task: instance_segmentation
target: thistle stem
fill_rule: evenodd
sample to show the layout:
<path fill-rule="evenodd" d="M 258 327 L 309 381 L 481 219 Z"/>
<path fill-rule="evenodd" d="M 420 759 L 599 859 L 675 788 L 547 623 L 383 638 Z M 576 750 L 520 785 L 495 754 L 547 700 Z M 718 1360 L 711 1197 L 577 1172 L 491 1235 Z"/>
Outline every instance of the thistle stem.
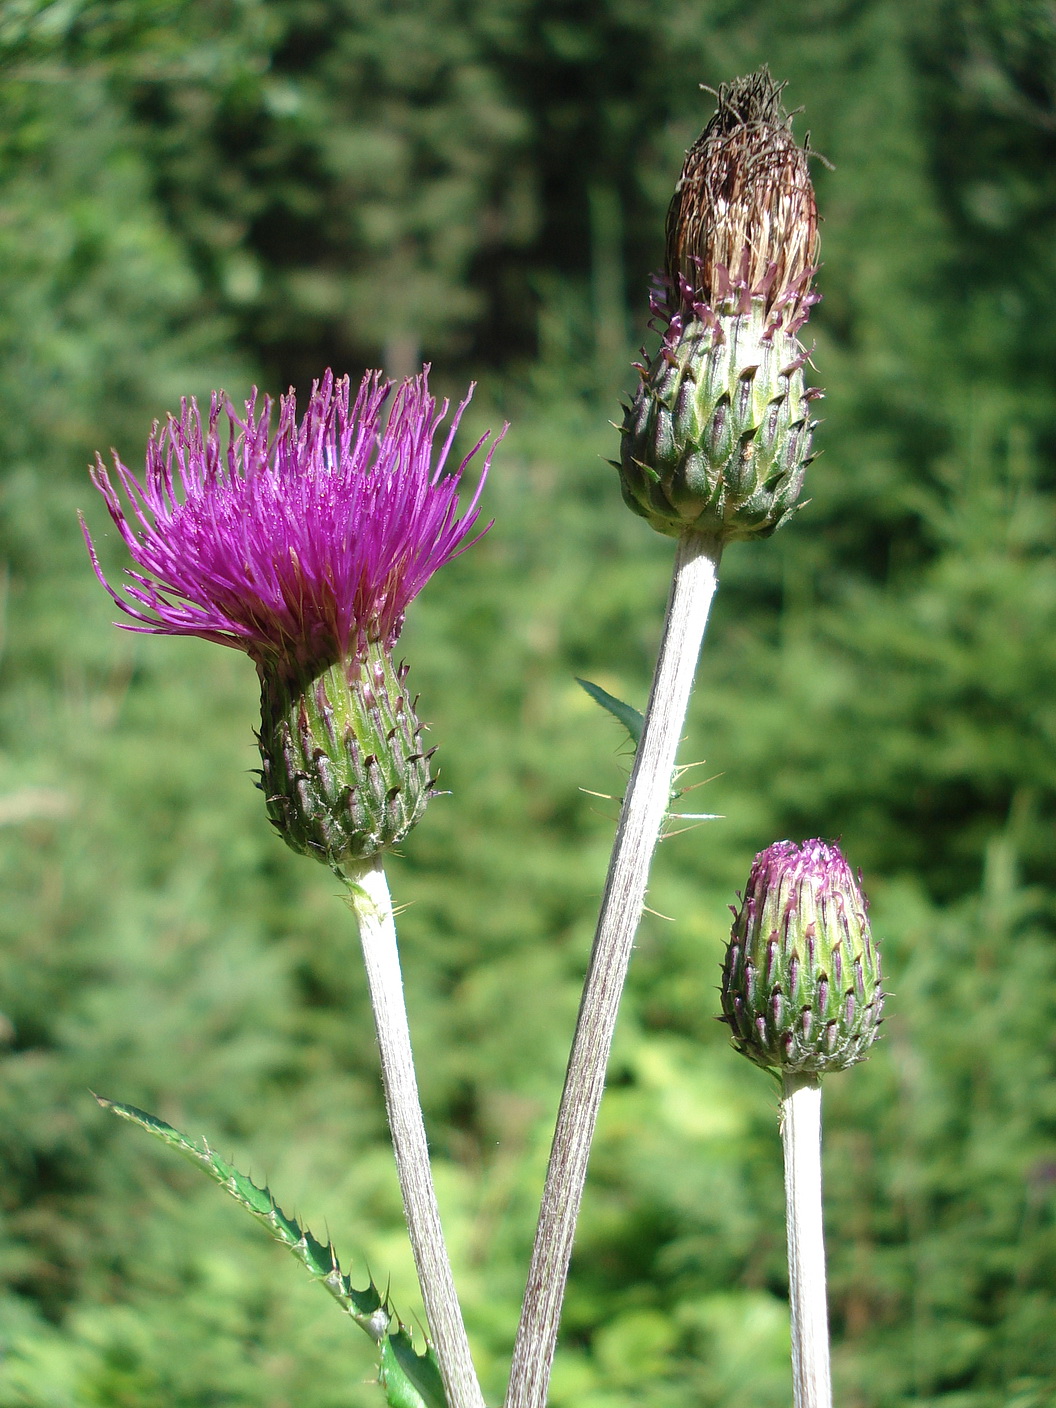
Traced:
<path fill-rule="evenodd" d="M 357 918 L 376 1030 L 387 1113 L 408 1230 L 427 1317 L 449 1408 L 484 1408 L 453 1279 L 431 1175 L 428 1147 L 414 1068 L 391 898 L 379 859 L 348 875 L 349 902 Z"/>
<path fill-rule="evenodd" d="M 642 734 L 623 803 L 583 993 L 552 1146 L 507 1393 L 506 1408 L 545 1408 L 575 1230 L 623 986 L 644 901 L 650 864 L 669 803 L 675 760 L 703 636 L 716 586 L 721 544 L 690 532 L 679 540 L 660 649 Z"/>
<path fill-rule="evenodd" d="M 791 1322 L 792 1358 L 795 1408 L 832 1408 L 822 1203 L 821 1128 L 821 1088 L 818 1076 L 784 1075 L 781 1111 L 781 1131 L 784 1157 Z"/>

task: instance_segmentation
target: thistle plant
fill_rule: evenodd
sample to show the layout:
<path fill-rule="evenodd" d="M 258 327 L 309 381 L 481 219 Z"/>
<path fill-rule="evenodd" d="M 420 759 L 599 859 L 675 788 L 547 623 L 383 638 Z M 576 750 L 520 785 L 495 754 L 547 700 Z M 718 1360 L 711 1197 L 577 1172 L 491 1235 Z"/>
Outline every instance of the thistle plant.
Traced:
<path fill-rule="evenodd" d="M 260 780 L 270 821 L 290 847 L 324 862 L 343 882 L 358 922 L 377 1033 L 387 1108 L 410 1239 L 449 1408 L 476 1408 L 482 1404 L 441 1228 L 413 1064 L 391 902 L 381 860 L 419 821 L 435 785 L 403 665 L 392 658 L 407 608 L 435 571 L 472 543 L 479 516 L 479 498 L 496 440 L 485 456 L 478 487 L 460 514 L 460 477 L 489 437 L 480 440 L 451 474 L 444 471 L 468 396 L 457 409 L 437 451 L 434 442 L 450 407 L 435 405 L 425 372 L 397 388 L 368 372 L 351 401 L 349 382 L 326 372 L 299 421 L 293 392 L 281 400 L 274 434 L 269 400 L 247 402 L 244 418 L 217 392 L 205 417 L 193 400 L 150 437 L 142 480 L 114 456 L 114 477 L 98 457 L 92 477 L 134 562 L 120 591 L 108 582 L 85 528 L 96 573 L 135 632 L 196 636 L 245 651 L 255 663 L 261 687 Z M 377 1326 L 375 1295 L 366 1294 L 370 1326 Z M 151 1118 L 121 1106 L 120 1112 L 142 1124 Z M 316 1256 L 313 1272 L 325 1280 L 328 1269 Z"/>
<path fill-rule="evenodd" d="M 620 999 L 644 902 L 650 864 L 669 805 L 676 753 L 726 543 L 768 536 L 793 513 L 808 461 L 812 426 L 803 375 L 806 353 L 798 338 L 816 295 L 811 292 L 817 248 L 817 215 L 805 149 L 797 147 L 780 101 L 781 89 L 765 70 L 719 88 L 716 114 L 689 151 L 668 213 L 666 267 L 651 307 L 662 320 L 660 347 L 639 365 L 640 386 L 625 412 L 619 469 L 625 502 L 659 532 L 677 538 L 673 577 L 650 697 L 620 815 L 552 1146 L 506 1400 L 507 1408 L 545 1408 L 563 1296 Z"/>
<path fill-rule="evenodd" d="M 406 609 L 434 572 L 478 537 L 479 489 L 462 507 L 460 477 L 489 437 L 483 437 L 452 473 L 444 473 L 465 401 L 434 448 L 448 405 L 436 408 L 424 374 L 393 388 L 369 372 L 355 395 L 327 372 L 299 421 L 293 393 L 282 400 L 273 434 L 270 402 L 250 400 L 242 417 L 217 393 L 205 417 L 193 401 L 151 437 L 142 480 L 115 458 L 113 476 L 99 459 L 92 474 L 134 563 L 120 588 L 108 582 L 89 539 L 94 568 L 133 631 L 201 637 L 246 652 L 256 665 L 261 689 L 260 780 L 269 819 L 292 849 L 322 861 L 343 883 L 359 925 L 404 1207 L 436 1357 L 415 1355 L 402 1329 L 389 1333 L 389 1305 L 373 1286 L 354 1292 L 335 1255 L 211 1150 L 130 1106 L 110 1106 L 193 1159 L 287 1246 L 382 1348 L 382 1379 L 394 1408 L 483 1408 L 440 1224 L 411 1052 L 391 903 L 381 861 L 420 821 L 436 781 L 404 666 L 393 657 Z M 657 531 L 677 540 L 671 589 L 645 717 L 588 683 L 588 690 L 629 725 L 637 752 L 621 810 L 556 1126 L 507 1390 L 507 1408 L 545 1408 L 569 1263 L 618 1010 L 653 856 L 669 808 L 678 746 L 725 544 L 770 536 L 796 509 L 814 431 L 800 334 L 815 298 L 817 220 L 806 149 L 796 144 L 778 86 L 765 70 L 719 88 L 716 113 L 689 152 L 668 214 L 666 263 L 652 300 L 660 346 L 639 364 L 640 384 L 625 412 L 619 470 L 624 499 Z M 818 1072 L 861 1059 L 880 1012 L 879 970 L 859 896 L 838 853 L 813 842 L 809 855 L 771 849 L 753 871 L 727 966 L 723 1005 L 739 1050 L 784 1074 L 786 1143 L 797 1188 L 812 1176 L 798 1134 L 802 1093 L 816 1089 Z M 793 1323 L 817 1326 L 816 1279 L 793 1272 Z M 820 1249 L 820 1182 L 815 1205 L 790 1194 L 790 1233 L 809 1204 Z M 822 1383 L 821 1363 L 797 1374 L 797 1408 L 824 1401 L 800 1396 L 800 1380 Z M 813 1287 L 810 1315 L 795 1297 L 807 1282 Z M 497 439 L 483 457 L 482 483 Z"/>
<path fill-rule="evenodd" d="M 822 1209 L 821 1130 L 821 1076 L 864 1060 L 878 1032 L 883 1004 L 879 953 L 871 934 L 864 894 L 837 846 L 813 839 L 800 845 L 785 841 L 775 843 L 756 856 L 734 923 L 723 969 L 722 1009 L 736 1049 L 758 1065 L 776 1074 L 782 1082 L 781 1127 L 784 1158 L 795 1408 L 831 1408 L 831 1394 Z"/>

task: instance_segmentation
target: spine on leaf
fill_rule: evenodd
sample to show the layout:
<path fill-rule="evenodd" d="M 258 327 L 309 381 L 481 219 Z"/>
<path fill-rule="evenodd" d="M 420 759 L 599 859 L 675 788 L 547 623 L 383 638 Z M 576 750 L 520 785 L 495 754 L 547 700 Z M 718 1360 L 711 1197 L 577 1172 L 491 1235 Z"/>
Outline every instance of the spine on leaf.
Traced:
<path fill-rule="evenodd" d="M 279 1243 L 284 1245 L 380 1349 L 379 1380 L 391 1408 L 449 1408 L 433 1348 L 427 1344 L 424 1352 L 417 1351 L 405 1327 L 400 1323 L 392 1330 L 394 1315 L 387 1297 L 382 1298 L 372 1279 L 362 1291 L 353 1288 L 350 1278 L 342 1271 L 332 1242 L 322 1243 L 279 1206 L 268 1187 L 260 1187 L 226 1161 L 204 1142 L 192 1141 L 164 1121 L 140 1109 L 96 1096 L 99 1105 L 143 1130 L 191 1160 L 238 1203 Z"/>

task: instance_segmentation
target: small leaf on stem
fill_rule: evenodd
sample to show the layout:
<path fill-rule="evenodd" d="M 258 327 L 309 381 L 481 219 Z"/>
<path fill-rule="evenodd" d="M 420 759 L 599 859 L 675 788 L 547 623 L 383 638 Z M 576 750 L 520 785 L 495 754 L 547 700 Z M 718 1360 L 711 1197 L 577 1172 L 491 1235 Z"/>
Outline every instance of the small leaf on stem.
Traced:
<path fill-rule="evenodd" d="M 637 747 L 640 741 L 644 722 L 643 714 L 630 705 L 616 698 L 598 685 L 576 676 L 576 681 L 594 701 L 613 715 L 627 730 L 633 744 Z"/>

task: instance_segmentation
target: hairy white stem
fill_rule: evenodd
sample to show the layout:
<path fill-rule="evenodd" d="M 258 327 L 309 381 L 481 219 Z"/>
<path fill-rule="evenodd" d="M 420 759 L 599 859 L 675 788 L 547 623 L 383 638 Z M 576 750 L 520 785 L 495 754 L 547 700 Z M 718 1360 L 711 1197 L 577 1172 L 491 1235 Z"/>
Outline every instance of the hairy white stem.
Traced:
<path fill-rule="evenodd" d="M 818 1076 L 784 1076 L 781 1125 L 785 1172 L 787 1237 L 790 1289 L 792 1357 L 795 1408 L 832 1408 L 822 1201 L 821 1127 L 821 1088 Z"/>
<path fill-rule="evenodd" d="M 452 1275 L 431 1175 L 428 1149 L 413 1060 L 391 899 L 380 859 L 348 874 L 350 903 L 357 918 L 376 1027 L 386 1106 L 404 1209 L 430 1333 L 435 1348 L 449 1408 L 484 1408 Z"/>
<path fill-rule="evenodd" d="M 679 541 L 661 645 L 643 731 L 623 803 L 582 999 L 553 1141 L 506 1399 L 507 1408 L 545 1408 L 576 1224 L 623 986 L 644 901 L 650 864 L 670 800 L 673 771 L 700 648 L 716 586 L 721 545 L 698 534 L 687 534 Z"/>

